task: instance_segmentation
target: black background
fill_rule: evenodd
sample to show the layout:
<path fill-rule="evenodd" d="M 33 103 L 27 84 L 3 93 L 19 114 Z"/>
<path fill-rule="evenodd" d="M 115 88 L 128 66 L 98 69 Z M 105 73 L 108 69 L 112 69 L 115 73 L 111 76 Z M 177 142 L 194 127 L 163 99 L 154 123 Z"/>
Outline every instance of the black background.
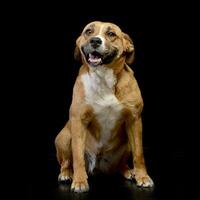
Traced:
<path fill-rule="evenodd" d="M 179 52 L 180 44 L 182 40 L 180 26 L 182 22 L 176 7 L 160 5 L 156 9 L 155 5 L 132 5 L 126 1 L 119 4 L 113 3 L 109 6 L 103 2 L 83 3 L 74 2 L 74 5 L 60 5 L 54 3 L 29 5 L 22 12 L 18 12 L 18 18 L 13 17 L 17 42 L 13 49 L 17 52 L 18 68 L 12 71 L 16 81 L 11 84 L 15 91 L 17 111 L 12 116 L 18 119 L 16 124 L 20 127 L 20 137 L 17 136 L 17 146 L 20 150 L 20 163 L 19 167 L 21 184 L 20 190 L 25 192 L 28 199 L 35 199 L 46 198 L 50 199 L 79 198 L 99 199 L 109 197 L 123 199 L 184 199 L 184 167 L 183 134 L 181 96 L 182 89 L 181 72 L 184 68 L 179 62 L 181 56 Z M 68 112 L 71 101 L 73 87 L 80 65 L 73 57 L 75 42 L 85 25 L 95 20 L 112 22 L 120 26 L 122 30 L 130 35 L 134 42 L 136 52 L 135 61 L 132 67 L 141 90 L 144 101 L 143 122 L 143 129 L 144 151 L 148 170 L 155 183 L 155 189 L 151 191 L 142 191 L 129 185 L 127 191 L 122 189 L 122 193 L 112 193 L 119 189 L 117 185 L 124 184 L 123 180 L 113 177 L 97 177 L 97 182 L 91 179 L 91 185 L 96 185 L 97 195 L 82 197 L 75 197 L 69 192 L 61 192 L 57 184 L 57 176 L 59 172 L 59 167 L 55 155 L 54 139 L 68 119 Z M 113 185 L 110 193 L 105 188 L 110 186 L 109 184 Z M 18 50 L 17 45 L 21 46 Z"/>

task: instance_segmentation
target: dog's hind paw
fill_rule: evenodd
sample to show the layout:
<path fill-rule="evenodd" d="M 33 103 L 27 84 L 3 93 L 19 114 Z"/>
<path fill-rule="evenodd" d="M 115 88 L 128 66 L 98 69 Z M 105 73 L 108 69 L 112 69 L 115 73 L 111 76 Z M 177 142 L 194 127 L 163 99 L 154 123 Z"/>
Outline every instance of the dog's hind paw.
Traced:
<path fill-rule="evenodd" d="M 120 174 L 125 178 L 130 180 L 134 178 L 134 176 L 133 169 L 131 169 L 126 165 L 120 168 Z"/>
<path fill-rule="evenodd" d="M 72 177 L 60 175 L 59 174 L 58 181 L 62 181 L 60 182 L 64 181 L 68 181 L 69 180 L 70 182 L 71 178 Z"/>

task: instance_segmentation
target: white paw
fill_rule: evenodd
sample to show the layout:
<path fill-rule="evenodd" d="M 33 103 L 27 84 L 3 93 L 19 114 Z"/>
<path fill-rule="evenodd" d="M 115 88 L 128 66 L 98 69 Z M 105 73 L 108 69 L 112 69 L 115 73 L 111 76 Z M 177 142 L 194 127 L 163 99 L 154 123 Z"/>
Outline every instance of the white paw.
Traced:
<path fill-rule="evenodd" d="M 71 190 L 74 190 L 72 191 L 80 193 L 83 192 L 87 192 L 89 190 L 89 186 L 87 181 L 86 180 L 84 181 L 78 181 L 80 182 L 76 181 L 73 181 L 71 186 Z"/>
<path fill-rule="evenodd" d="M 145 187 L 153 187 L 154 184 L 152 180 L 148 175 L 143 175 L 145 176 L 135 176 L 136 181 L 138 186 Z"/>
<path fill-rule="evenodd" d="M 58 180 L 59 181 L 67 181 L 71 180 L 71 177 L 62 175 L 59 175 Z"/>

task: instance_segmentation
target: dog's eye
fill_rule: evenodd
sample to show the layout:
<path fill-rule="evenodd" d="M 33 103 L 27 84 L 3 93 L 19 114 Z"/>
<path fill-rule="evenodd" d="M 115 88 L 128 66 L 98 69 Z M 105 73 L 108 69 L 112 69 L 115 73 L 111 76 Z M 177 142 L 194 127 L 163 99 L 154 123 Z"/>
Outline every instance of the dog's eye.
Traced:
<path fill-rule="evenodd" d="M 92 32 L 92 29 L 87 29 L 85 32 L 86 35 L 88 35 L 92 34 L 93 30 Z"/>
<path fill-rule="evenodd" d="M 110 37 L 115 37 L 116 35 L 116 33 L 109 31 L 111 32 L 107 32 L 107 35 Z"/>

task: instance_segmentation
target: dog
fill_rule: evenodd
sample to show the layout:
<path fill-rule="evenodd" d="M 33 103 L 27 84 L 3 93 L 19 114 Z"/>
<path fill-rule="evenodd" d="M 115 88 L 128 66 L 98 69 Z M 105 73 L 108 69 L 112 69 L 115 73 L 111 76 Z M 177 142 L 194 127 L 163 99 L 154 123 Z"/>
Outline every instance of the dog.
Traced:
<path fill-rule="evenodd" d="M 72 180 L 71 189 L 76 192 L 84 192 L 90 190 L 87 179 L 89 173 L 92 173 L 96 169 L 105 173 L 111 173 L 118 172 L 127 179 L 135 179 L 138 186 L 147 187 L 153 187 L 153 182 L 147 172 L 143 153 L 142 140 L 142 122 L 141 115 L 143 107 L 143 101 L 140 90 L 132 70 L 129 66 L 133 62 L 135 49 L 132 39 L 115 24 L 105 22 L 95 21 L 88 24 L 76 41 L 76 46 L 74 54 L 75 58 L 81 61 L 82 65 L 74 85 L 72 101 L 69 113 L 69 120 L 57 136 L 55 140 L 55 144 L 58 161 L 61 167 L 58 179 L 60 181 Z M 133 168 L 128 165 L 128 161 L 131 157 Z"/>

